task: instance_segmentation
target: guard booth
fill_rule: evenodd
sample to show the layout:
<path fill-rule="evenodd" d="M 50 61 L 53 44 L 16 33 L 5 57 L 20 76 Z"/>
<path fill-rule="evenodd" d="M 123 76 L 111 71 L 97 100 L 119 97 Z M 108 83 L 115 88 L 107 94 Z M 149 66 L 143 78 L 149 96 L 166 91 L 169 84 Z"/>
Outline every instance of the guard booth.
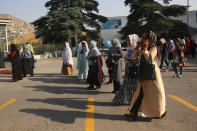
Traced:
<path fill-rule="evenodd" d="M 0 18 L 0 68 L 5 68 L 5 62 L 3 60 L 6 55 L 7 57 L 8 51 L 8 39 L 7 30 L 7 26 L 10 22 L 10 20 L 6 19 Z"/>

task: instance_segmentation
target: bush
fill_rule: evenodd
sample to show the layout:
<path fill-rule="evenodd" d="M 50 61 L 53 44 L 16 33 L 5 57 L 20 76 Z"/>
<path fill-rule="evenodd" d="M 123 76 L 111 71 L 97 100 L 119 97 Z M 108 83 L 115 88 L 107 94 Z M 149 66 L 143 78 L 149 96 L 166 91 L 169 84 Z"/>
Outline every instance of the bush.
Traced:
<path fill-rule="evenodd" d="M 44 46 L 34 48 L 34 53 L 37 54 L 44 54 L 46 52 L 54 53 L 56 51 L 55 47 L 51 46 L 46 46 L 42 45 Z"/>

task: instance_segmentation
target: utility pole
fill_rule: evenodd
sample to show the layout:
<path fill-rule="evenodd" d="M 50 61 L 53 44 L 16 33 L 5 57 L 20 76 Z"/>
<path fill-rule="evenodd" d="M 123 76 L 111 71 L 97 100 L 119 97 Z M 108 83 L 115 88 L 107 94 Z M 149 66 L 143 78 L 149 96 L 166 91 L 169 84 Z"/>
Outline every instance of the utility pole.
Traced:
<path fill-rule="evenodd" d="M 189 6 L 189 0 L 187 0 L 187 24 L 189 27 L 189 8 L 190 4 Z"/>

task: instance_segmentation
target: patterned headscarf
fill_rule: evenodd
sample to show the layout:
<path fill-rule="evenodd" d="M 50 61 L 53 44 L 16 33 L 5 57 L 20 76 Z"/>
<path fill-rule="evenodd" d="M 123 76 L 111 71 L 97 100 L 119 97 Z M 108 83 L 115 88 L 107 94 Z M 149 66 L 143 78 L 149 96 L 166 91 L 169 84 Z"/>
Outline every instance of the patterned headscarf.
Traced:
<path fill-rule="evenodd" d="M 23 45 L 23 51 L 21 55 L 23 58 L 28 58 L 29 60 L 32 56 L 32 55 L 27 45 Z"/>
<path fill-rule="evenodd" d="M 152 47 L 156 46 L 157 42 L 157 35 L 152 31 L 149 32 L 149 37 L 148 35 L 149 39 L 148 37 L 150 43 L 150 47 Z"/>
<path fill-rule="evenodd" d="M 133 50 L 137 45 L 137 41 L 139 37 L 137 36 L 139 35 L 133 34 L 129 35 L 128 36 L 129 40 L 130 38 L 131 45 L 127 47 L 131 50 Z"/>
<path fill-rule="evenodd" d="M 111 47 L 112 49 L 112 45 L 111 41 L 105 41 L 104 44 L 104 46 L 110 49 Z"/>
<path fill-rule="evenodd" d="M 131 51 L 136 48 L 138 39 L 139 38 L 138 35 L 134 34 L 130 34 L 132 35 L 128 35 L 128 39 L 130 40 L 130 44 L 132 45 L 128 45 L 127 51 L 125 55 L 123 56 L 129 56 Z"/>

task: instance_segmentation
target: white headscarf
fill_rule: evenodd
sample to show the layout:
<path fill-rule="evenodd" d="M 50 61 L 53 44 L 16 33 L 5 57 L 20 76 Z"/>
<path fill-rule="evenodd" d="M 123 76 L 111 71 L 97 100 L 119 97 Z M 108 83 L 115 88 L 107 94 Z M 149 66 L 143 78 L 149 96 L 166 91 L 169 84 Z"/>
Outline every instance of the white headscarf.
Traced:
<path fill-rule="evenodd" d="M 138 39 L 139 38 L 138 35 L 134 34 L 130 34 L 132 35 L 128 35 L 129 40 L 130 38 L 131 45 L 128 46 L 126 54 L 123 56 L 129 56 L 129 52 L 136 48 Z"/>
<path fill-rule="evenodd" d="M 97 42 L 93 40 L 91 40 L 90 43 L 90 51 L 88 55 L 89 56 L 97 56 L 101 55 L 101 54 L 97 47 Z"/>
<path fill-rule="evenodd" d="M 65 42 L 65 45 L 64 50 L 62 54 L 62 59 L 65 65 L 72 65 L 73 66 L 74 65 L 72 57 L 72 52 L 68 42 Z"/>
<path fill-rule="evenodd" d="M 164 44 L 166 43 L 166 40 L 163 38 L 161 38 L 160 41 L 163 45 Z"/>
<path fill-rule="evenodd" d="M 112 46 L 115 47 L 121 47 L 121 45 L 120 41 L 116 38 L 112 40 L 114 41 L 113 42 Z"/>

